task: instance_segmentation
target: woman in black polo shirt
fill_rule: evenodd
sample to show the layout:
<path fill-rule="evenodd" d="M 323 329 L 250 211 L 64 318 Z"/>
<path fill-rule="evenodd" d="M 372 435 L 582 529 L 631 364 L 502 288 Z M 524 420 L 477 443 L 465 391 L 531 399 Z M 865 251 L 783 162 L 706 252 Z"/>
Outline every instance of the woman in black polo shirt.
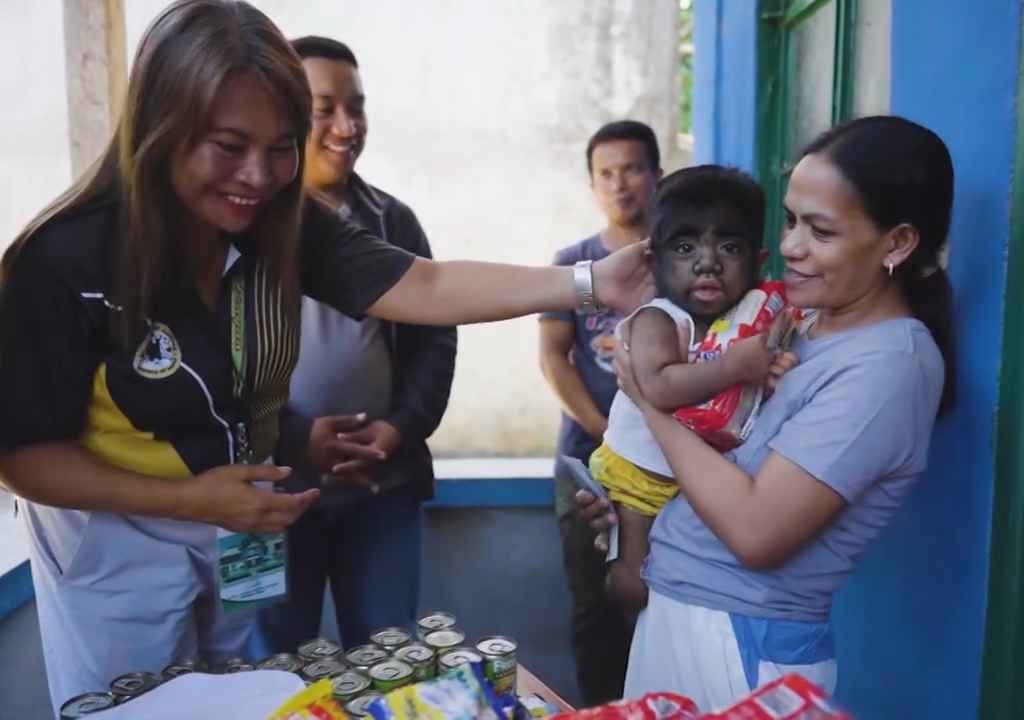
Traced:
<path fill-rule="evenodd" d="M 119 672 L 157 671 L 174 659 L 196 657 L 214 661 L 241 654 L 251 626 L 251 612 L 225 613 L 225 606 L 244 605 L 245 595 L 229 599 L 222 587 L 250 573 L 252 544 L 231 546 L 217 539 L 226 532 L 278 532 L 305 510 L 319 491 L 286 496 L 252 486 L 254 482 L 282 480 L 289 470 L 266 464 L 277 439 L 277 420 L 297 353 L 299 296 L 302 292 L 357 317 L 365 313 L 397 322 L 447 325 L 490 320 L 593 303 L 594 284 L 606 304 L 628 306 L 646 294 L 649 284 L 640 247 L 630 248 L 588 268 L 529 268 L 478 263 L 434 263 L 405 253 L 338 219 L 301 196 L 302 150 L 310 115 L 310 95 L 301 63 L 273 24 L 249 5 L 221 0 L 184 0 L 169 7 L 150 26 L 139 47 L 118 132 L 98 164 L 23 231 L 3 259 L 0 304 L 0 469 L 8 485 L 25 499 L 38 610 L 52 698 L 56 707 L 74 694 L 103 688 Z M 272 539 L 261 547 L 265 559 L 280 551 Z"/>

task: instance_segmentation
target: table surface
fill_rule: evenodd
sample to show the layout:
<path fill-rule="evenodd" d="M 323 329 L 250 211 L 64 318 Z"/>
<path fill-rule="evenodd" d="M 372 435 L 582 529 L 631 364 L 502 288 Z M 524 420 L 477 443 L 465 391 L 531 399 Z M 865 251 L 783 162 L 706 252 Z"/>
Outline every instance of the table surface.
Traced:
<path fill-rule="evenodd" d="M 517 669 L 517 694 L 523 697 L 531 695 L 536 695 L 558 709 L 559 712 L 570 712 L 575 709 L 556 693 L 542 682 L 525 667 L 519 665 Z"/>

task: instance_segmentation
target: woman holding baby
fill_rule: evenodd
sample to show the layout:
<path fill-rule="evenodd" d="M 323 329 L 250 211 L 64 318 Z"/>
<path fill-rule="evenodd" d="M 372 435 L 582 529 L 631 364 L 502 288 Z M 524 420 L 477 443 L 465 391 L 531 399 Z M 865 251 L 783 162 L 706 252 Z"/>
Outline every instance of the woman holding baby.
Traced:
<path fill-rule="evenodd" d="M 634 377 L 629 351 L 620 346 L 616 357 L 621 388 L 635 401 L 670 465 L 681 492 L 659 514 L 650 534 L 651 550 L 644 571 L 650 601 L 638 619 L 627 673 L 625 697 L 635 697 L 652 690 L 670 690 L 690 696 L 704 709 L 723 708 L 781 674 L 798 671 L 830 692 L 835 689 L 837 672 L 830 617 L 832 598 L 924 471 L 934 420 L 953 402 L 952 292 L 939 258 L 948 233 L 953 196 L 953 167 L 946 145 L 928 129 L 897 117 L 869 117 L 830 130 L 811 143 L 795 168 L 784 200 L 786 223 L 780 243 L 788 301 L 809 316 L 792 349 L 801 362 L 780 380 L 743 446 L 723 456 L 642 395 Z M 602 502 L 583 492 L 576 501 L 595 527 L 606 528 L 616 521 Z"/>

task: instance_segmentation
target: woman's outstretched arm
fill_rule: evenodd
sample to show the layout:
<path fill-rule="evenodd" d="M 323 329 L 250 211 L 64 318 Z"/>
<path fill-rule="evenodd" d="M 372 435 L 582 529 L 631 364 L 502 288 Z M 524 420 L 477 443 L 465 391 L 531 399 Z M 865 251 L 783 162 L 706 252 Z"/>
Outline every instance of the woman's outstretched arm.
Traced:
<path fill-rule="evenodd" d="M 576 308 L 580 302 L 574 282 L 573 268 L 561 266 L 527 266 L 469 261 L 440 262 L 417 258 L 403 276 L 368 309 L 368 314 L 387 320 L 415 324 L 454 325 L 501 320 L 544 311 Z M 623 310 L 631 309 L 653 296 L 653 283 L 646 261 L 646 243 L 636 243 L 596 262 L 592 265 L 594 293 L 599 304 Z"/>

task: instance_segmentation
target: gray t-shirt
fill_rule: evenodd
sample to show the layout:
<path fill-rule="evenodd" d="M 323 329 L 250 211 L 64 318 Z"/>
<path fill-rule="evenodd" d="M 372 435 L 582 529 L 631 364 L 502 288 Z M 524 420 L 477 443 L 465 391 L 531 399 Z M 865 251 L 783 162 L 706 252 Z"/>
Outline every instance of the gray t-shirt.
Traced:
<path fill-rule="evenodd" d="M 782 379 L 773 397 L 765 404 L 748 441 L 727 456 L 748 474 L 755 475 L 771 451 L 782 455 L 837 492 L 848 503 L 836 518 L 783 565 L 767 571 L 752 571 L 742 566 L 728 548 L 705 526 L 681 494 L 670 502 L 659 515 L 651 531 L 651 552 L 643 575 L 650 586 L 660 593 L 686 603 L 758 617 L 821 622 L 828 617 L 834 593 L 853 570 L 868 545 L 888 523 L 925 467 L 931 434 L 945 377 L 942 356 L 924 325 L 915 319 L 898 319 L 815 339 L 798 337 L 793 348 L 802 361 Z"/>

